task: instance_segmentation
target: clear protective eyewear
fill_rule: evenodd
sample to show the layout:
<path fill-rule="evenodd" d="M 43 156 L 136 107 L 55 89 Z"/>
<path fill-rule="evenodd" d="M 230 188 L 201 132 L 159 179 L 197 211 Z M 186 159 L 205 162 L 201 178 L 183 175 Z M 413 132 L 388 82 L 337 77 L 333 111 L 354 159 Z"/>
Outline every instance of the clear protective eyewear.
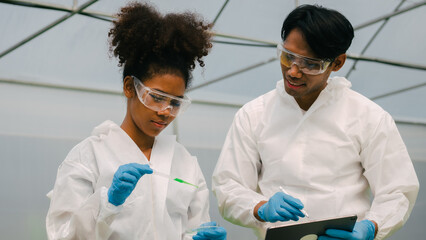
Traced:
<path fill-rule="evenodd" d="M 143 84 L 138 78 L 132 76 L 134 80 L 134 84 L 138 98 L 146 107 L 152 110 L 157 112 L 162 111 L 169 109 L 170 115 L 175 116 L 182 112 L 190 105 L 191 101 L 187 96 L 182 97 L 184 98 L 174 96 L 148 87 Z"/>
<path fill-rule="evenodd" d="M 292 52 L 284 48 L 282 43 L 277 45 L 277 54 L 280 61 L 283 66 L 290 68 L 293 64 L 297 65 L 299 70 L 305 74 L 312 75 L 316 75 L 324 73 L 330 64 L 334 60 L 325 60 L 313 58 L 306 57 Z"/>

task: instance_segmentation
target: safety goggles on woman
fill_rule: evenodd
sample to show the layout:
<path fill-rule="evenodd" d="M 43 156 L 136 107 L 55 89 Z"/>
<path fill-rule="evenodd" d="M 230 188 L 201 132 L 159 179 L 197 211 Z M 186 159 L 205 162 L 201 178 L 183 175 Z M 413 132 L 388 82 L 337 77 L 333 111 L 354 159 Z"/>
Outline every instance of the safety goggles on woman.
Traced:
<path fill-rule="evenodd" d="M 134 80 L 134 83 L 137 95 L 140 101 L 148 108 L 152 110 L 157 112 L 167 110 L 165 109 L 170 109 L 170 115 L 174 116 L 178 116 L 178 113 L 182 112 L 189 106 L 191 102 L 189 98 L 185 96 L 182 98 L 178 97 L 158 91 L 150 88 L 146 86 L 136 77 L 132 76 Z"/>
<path fill-rule="evenodd" d="M 277 45 L 277 54 L 280 61 L 283 66 L 290 68 L 293 64 L 297 65 L 299 70 L 305 74 L 312 75 L 317 75 L 323 73 L 327 68 L 333 60 L 325 60 L 313 58 L 306 57 L 292 52 L 288 50 L 283 47 L 283 43 Z"/>

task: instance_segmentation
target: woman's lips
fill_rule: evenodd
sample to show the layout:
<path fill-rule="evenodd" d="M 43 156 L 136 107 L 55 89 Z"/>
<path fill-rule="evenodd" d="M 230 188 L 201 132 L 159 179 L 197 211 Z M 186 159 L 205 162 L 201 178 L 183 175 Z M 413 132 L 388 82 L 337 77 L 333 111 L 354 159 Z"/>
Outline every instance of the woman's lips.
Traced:
<path fill-rule="evenodd" d="M 155 126 L 158 128 L 165 128 L 167 125 L 167 123 L 162 121 L 156 121 L 152 120 L 152 122 L 154 125 Z"/>

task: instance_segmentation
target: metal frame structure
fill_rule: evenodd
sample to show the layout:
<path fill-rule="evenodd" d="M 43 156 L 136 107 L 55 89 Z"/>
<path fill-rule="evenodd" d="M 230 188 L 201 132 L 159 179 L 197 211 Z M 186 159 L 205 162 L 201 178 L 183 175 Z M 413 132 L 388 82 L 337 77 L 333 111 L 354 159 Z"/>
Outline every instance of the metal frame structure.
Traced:
<path fill-rule="evenodd" d="M 110 14 L 86 10 L 90 6 L 100 0 L 90 0 L 83 4 L 77 8 L 77 1 L 75 0 L 72 8 L 64 6 L 44 3 L 36 1 L 20 0 L 0 0 L 1 3 L 16 5 L 27 7 L 39 8 L 66 12 L 66 15 L 60 18 L 4 51 L 0 53 L 0 59 L 10 53 L 39 36 L 77 14 L 105 21 L 112 21 L 115 17 Z M 354 27 L 355 31 L 382 21 L 384 21 L 374 34 L 363 49 L 360 55 L 352 54 L 347 54 L 348 58 L 355 61 L 346 76 L 349 76 L 359 61 L 366 61 L 419 70 L 426 71 L 426 65 L 419 65 L 363 55 L 370 45 L 386 24 L 391 17 L 401 14 L 426 5 L 426 0 L 411 5 L 405 8 L 399 9 L 406 0 L 402 0 L 393 12 L 369 21 Z M 211 33 L 216 37 L 213 41 L 220 44 L 232 44 L 257 47 L 266 47 L 275 48 L 277 43 L 259 39 L 255 39 L 216 32 Z M 16 84 L 30 86 L 70 90 L 104 94 L 121 95 L 121 92 L 89 88 L 68 86 L 53 84 L 39 83 L 9 79 L 0 79 L 0 83 Z M 278 59 L 275 57 L 254 64 L 224 75 L 215 79 L 210 80 L 202 84 L 192 87 L 187 91 L 192 91 L 206 86 L 250 70 L 260 67 Z M 426 82 L 370 98 L 373 100 L 390 96 L 399 93 L 425 86 Z M 211 105 L 229 107 L 242 107 L 238 104 L 194 100 L 193 102 L 197 104 Z M 419 125 L 426 126 L 426 122 L 422 121 L 404 120 L 395 120 L 399 123 Z M 225 0 L 221 8 L 214 19 L 213 24 L 215 24 L 226 7 L 230 0 Z M 233 39 L 233 41 L 224 41 L 217 38 Z M 177 123 L 174 126 L 174 132 L 177 133 Z M 295 5 L 299 6 L 299 1 L 295 0 Z"/>
<path fill-rule="evenodd" d="M 92 0 L 83 4 L 80 8 L 76 9 L 76 0 L 73 8 L 68 8 L 63 6 L 43 3 L 35 1 L 15 0 L 0 0 L 0 3 L 4 3 L 23 6 L 47 9 L 68 12 L 69 14 L 57 20 L 6 50 L 0 53 L 0 58 L 1 58 L 28 42 L 52 28 L 63 22 L 76 14 L 79 14 L 106 21 L 111 21 L 115 18 L 113 15 L 99 12 L 85 10 L 85 9 L 99 0 Z M 363 50 L 361 55 L 352 54 L 348 54 L 348 58 L 358 61 L 367 61 L 421 70 L 426 70 L 426 65 L 420 65 L 404 62 L 366 56 L 362 55 L 366 50 L 377 35 L 390 18 L 417 8 L 426 5 L 426 0 L 411 5 L 403 9 L 399 10 L 400 6 L 407 0 L 402 0 L 393 13 L 390 13 L 354 27 L 355 31 L 369 26 L 381 21 L 385 21 L 376 32 L 367 44 L 367 45 Z M 251 46 L 270 47 L 275 47 L 277 43 L 264 40 L 255 39 L 216 32 L 211 32 L 214 36 L 258 43 Z M 221 14 L 229 2 L 229 0 L 226 0 L 215 18 L 213 24 L 218 20 Z M 214 40 L 216 42 L 227 44 L 249 45 L 251 44 L 244 43 L 220 41 Z M 296 1 L 296 6 L 299 4 L 297 0 Z"/>

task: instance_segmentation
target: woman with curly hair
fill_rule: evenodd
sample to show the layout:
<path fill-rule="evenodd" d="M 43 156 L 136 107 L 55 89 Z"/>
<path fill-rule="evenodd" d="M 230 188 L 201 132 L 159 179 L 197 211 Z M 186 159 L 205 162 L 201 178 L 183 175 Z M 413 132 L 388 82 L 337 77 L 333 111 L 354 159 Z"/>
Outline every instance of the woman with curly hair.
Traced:
<path fill-rule="evenodd" d="M 206 56 L 211 47 L 211 36 L 208 31 L 210 25 L 203 22 L 198 15 L 192 13 L 172 14 L 162 15 L 148 4 L 132 3 L 121 9 L 109 32 L 111 52 L 119 59 L 119 65 L 123 67 L 123 91 L 127 101 L 127 112 L 120 126 L 111 121 L 106 121 L 93 130 L 92 135 L 73 148 L 58 169 L 57 178 L 53 189 L 48 195 L 51 201 L 46 221 L 47 232 L 49 239 L 145 239 L 153 240 L 173 239 L 226 239 L 226 231 L 223 227 L 209 228 L 213 224 L 209 218 L 208 189 L 203 175 L 195 157 L 191 156 L 183 146 L 176 142 L 175 136 L 158 135 L 166 127 L 189 105 L 190 101 L 184 94 L 190 83 L 192 71 L 196 60 L 203 67 L 202 57 Z M 189 230 L 201 226 L 195 236 L 185 233 Z"/>

